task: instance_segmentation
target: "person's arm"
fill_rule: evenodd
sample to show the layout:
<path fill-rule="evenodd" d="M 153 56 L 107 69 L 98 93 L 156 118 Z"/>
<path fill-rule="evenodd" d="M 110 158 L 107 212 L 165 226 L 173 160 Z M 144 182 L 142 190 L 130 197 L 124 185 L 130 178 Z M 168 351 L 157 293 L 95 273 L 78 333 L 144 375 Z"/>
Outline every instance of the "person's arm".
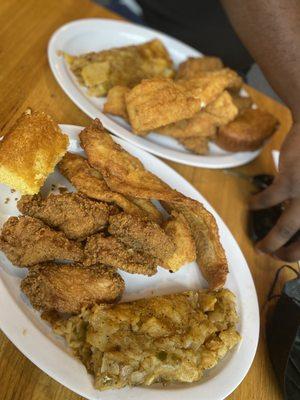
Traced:
<path fill-rule="evenodd" d="M 266 208 L 284 201 L 288 202 L 286 209 L 271 232 L 257 245 L 259 249 L 287 261 L 295 261 L 300 259 L 300 241 L 290 245 L 283 247 L 288 241 L 300 228 L 300 0 L 220 0 L 234 28 L 242 41 L 265 74 L 272 87 L 292 111 L 294 125 L 286 138 L 281 149 L 279 172 L 271 186 L 261 193 L 252 198 L 251 207 L 255 209 Z"/>

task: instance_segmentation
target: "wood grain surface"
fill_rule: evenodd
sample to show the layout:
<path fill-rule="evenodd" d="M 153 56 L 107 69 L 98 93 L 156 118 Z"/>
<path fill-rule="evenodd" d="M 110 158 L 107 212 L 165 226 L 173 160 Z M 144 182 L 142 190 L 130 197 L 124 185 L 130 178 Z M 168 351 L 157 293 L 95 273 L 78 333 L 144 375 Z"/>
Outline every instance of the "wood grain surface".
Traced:
<path fill-rule="evenodd" d="M 46 111 L 54 116 L 60 123 L 80 125 L 89 123 L 89 118 L 74 105 L 57 84 L 49 68 L 46 53 L 48 40 L 53 32 L 63 24 L 76 19 L 89 17 L 120 18 L 88 0 L 0 0 L 0 130 L 5 133 L 20 114 L 28 107 Z M 233 400 L 278 400 L 282 398 L 273 373 L 266 348 L 265 335 L 265 306 L 266 296 L 277 269 L 282 263 L 278 262 L 267 256 L 257 254 L 247 237 L 246 230 L 247 200 L 253 188 L 248 182 L 220 170 L 197 169 L 172 162 L 167 162 L 197 188 L 208 200 L 224 220 L 237 240 L 246 258 L 255 281 L 261 312 L 261 332 L 258 350 L 251 369 L 242 384 L 227 398 Z M 4 335 L 0 332 L 0 400 L 74 400 L 83 399 L 49 377 L 23 356 Z M 252 89 L 249 89 L 257 103 L 277 116 L 281 124 L 280 129 L 256 160 L 246 166 L 234 170 L 248 174 L 263 173 L 273 173 L 274 169 L 270 150 L 279 148 L 282 141 L 291 126 L 291 114 L 286 108 Z M 290 275 L 286 273 L 281 276 L 279 287 Z"/>

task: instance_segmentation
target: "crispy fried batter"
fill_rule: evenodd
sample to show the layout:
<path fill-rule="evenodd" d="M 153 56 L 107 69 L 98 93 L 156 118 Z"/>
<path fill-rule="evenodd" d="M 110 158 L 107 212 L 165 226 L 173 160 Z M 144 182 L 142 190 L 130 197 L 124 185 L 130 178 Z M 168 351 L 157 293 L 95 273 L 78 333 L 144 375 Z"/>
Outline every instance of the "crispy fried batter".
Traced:
<path fill-rule="evenodd" d="M 116 238 L 112 236 L 105 237 L 101 234 L 96 234 L 88 238 L 85 248 L 85 257 L 84 265 L 92 265 L 96 263 L 102 263 L 125 271 L 134 274 L 141 274 L 150 276 L 155 274 L 157 271 L 157 261 L 151 256 L 139 252 L 132 248 L 126 246 Z"/>
<path fill-rule="evenodd" d="M 238 109 L 234 103 L 233 99 L 231 95 L 228 91 L 224 91 L 217 99 L 209 104 L 208 105 L 205 110 L 208 114 L 212 115 L 215 119 L 215 125 L 220 126 L 225 125 L 234 120 L 234 119 L 238 114 Z"/>
<path fill-rule="evenodd" d="M 201 155 L 205 155 L 208 154 L 209 150 L 209 137 L 193 136 L 190 137 L 182 138 L 178 139 L 181 144 L 187 149 L 194 153 Z"/>
<path fill-rule="evenodd" d="M 220 58 L 211 56 L 205 56 L 203 57 L 190 57 L 179 65 L 176 76 L 176 79 L 191 79 L 199 77 L 203 72 L 220 70 L 224 67 L 222 62 Z"/>
<path fill-rule="evenodd" d="M 161 224 L 163 218 L 161 213 L 151 201 L 152 200 L 143 199 L 139 198 L 135 198 L 131 196 L 127 196 L 127 197 L 131 202 L 135 204 L 143 210 L 144 210 L 148 217 L 148 219 L 153 221 L 157 223 L 157 224 Z"/>
<path fill-rule="evenodd" d="M 149 216 L 149 212 L 145 213 L 144 206 L 142 209 L 120 193 L 114 192 L 108 187 L 100 172 L 90 166 L 87 160 L 80 156 L 68 152 L 59 164 L 60 171 L 74 186 L 77 190 L 90 198 L 110 203 L 114 203 L 126 212 L 130 214 L 144 216 Z"/>
<path fill-rule="evenodd" d="M 218 229 L 215 219 L 211 213 L 207 211 L 201 203 L 189 198 L 185 198 L 180 201 L 171 203 L 163 203 L 168 210 L 174 210 L 184 215 L 190 227 L 196 245 L 197 257 L 197 262 L 201 270 L 211 289 L 216 290 L 221 288 L 224 286 L 228 272 L 228 266 L 224 250 L 220 241 Z"/>
<path fill-rule="evenodd" d="M 196 112 L 200 110 L 200 101 L 192 96 L 185 88 L 178 85 L 170 79 L 154 78 L 147 80 L 143 80 L 140 84 L 136 86 L 125 96 L 128 115 L 132 127 L 134 132 L 140 135 L 145 135 L 150 131 L 162 126 L 187 118 L 192 117 Z"/>
<path fill-rule="evenodd" d="M 94 384 L 97 390 L 117 389 L 125 386 L 148 385 L 160 382 L 168 383 L 181 382 L 195 382 L 202 378 L 204 370 L 214 367 L 223 356 L 240 341 L 240 336 L 236 330 L 236 326 L 238 319 L 235 307 L 235 296 L 228 290 L 224 289 L 219 292 L 193 291 L 139 300 L 128 303 L 123 303 L 112 306 L 106 305 L 100 305 L 88 310 L 84 310 L 80 315 L 72 317 L 66 320 L 62 318 L 51 321 L 55 332 L 65 337 L 77 357 L 81 359 L 87 369 L 95 378 Z"/>
<path fill-rule="evenodd" d="M 28 275 L 21 283 L 21 289 L 27 295 L 33 307 L 39 310 L 48 311 L 54 310 L 61 313 L 79 313 L 82 307 L 87 307 L 101 303 L 114 302 L 120 298 L 124 290 L 125 286 L 123 279 L 115 270 L 107 266 L 97 265 L 89 267 L 84 267 L 79 264 L 67 264 L 45 263 L 31 267 Z"/>
<path fill-rule="evenodd" d="M 123 117 L 126 120 L 128 120 L 128 116 L 125 99 L 126 94 L 130 92 L 130 88 L 123 86 L 115 86 L 109 90 L 103 109 L 104 114 L 105 113 L 110 113 L 110 114 Z"/>
<path fill-rule="evenodd" d="M 159 225 L 154 222 L 124 213 L 120 213 L 109 218 L 109 225 L 108 229 L 109 233 L 126 245 L 133 249 L 150 255 L 161 261 L 172 256 L 175 250 L 175 246 L 172 240 Z"/>
<path fill-rule="evenodd" d="M 126 46 L 97 52 L 93 52 L 77 56 L 72 56 L 65 53 L 65 58 L 80 84 L 86 86 L 90 95 L 97 96 L 104 96 L 109 89 L 117 85 L 132 87 L 139 83 L 143 79 L 157 76 L 168 77 L 172 77 L 174 73 L 171 59 L 166 48 L 160 40 L 156 39 L 139 45 Z"/>
<path fill-rule="evenodd" d="M 232 97 L 232 100 L 234 104 L 238 109 L 239 113 L 240 113 L 247 109 L 251 108 L 253 101 L 251 97 L 250 96 L 244 97 L 246 96 L 240 96 L 240 94 L 236 93 L 230 93 Z"/>
<path fill-rule="evenodd" d="M 88 236 L 101 230 L 107 225 L 110 212 L 110 208 L 107 204 L 91 200 L 77 193 L 67 193 L 60 195 L 51 195 L 44 199 L 39 195 L 31 196 L 23 196 L 19 201 L 17 205 L 19 211 L 25 214 L 39 219 L 51 227 L 56 228 L 64 232 L 68 239 L 83 240 Z"/>
<path fill-rule="evenodd" d="M 121 146 L 114 142 L 110 135 L 103 127 L 99 120 L 95 119 L 90 126 L 86 127 L 80 134 L 81 144 L 87 154 L 90 165 L 101 173 L 110 189 L 124 195 L 147 199 L 168 200 L 175 200 L 183 196 L 171 188 L 152 173 L 146 170 L 141 162 L 135 157 L 126 152 Z"/>
<path fill-rule="evenodd" d="M 38 219 L 26 216 L 10 217 L 3 226 L 0 238 L 0 248 L 14 265 L 22 267 L 27 267 L 42 262 L 54 260 L 65 260 L 80 261 L 83 256 L 83 251 L 81 245 L 74 241 L 70 240 L 61 232 L 54 231 Z"/>
<path fill-rule="evenodd" d="M 163 228 L 165 232 L 172 240 L 175 245 L 175 250 L 171 256 L 164 258 L 162 266 L 167 269 L 172 271 L 176 271 L 186 264 L 192 262 L 196 260 L 196 249 L 195 242 L 192 235 L 190 227 L 187 222 L 183 215 L 173 211 L 171 219 L 165 222 Z"/>
<path fill-rule="evenodd" d="M 274 134 L 278 123 L 277 119 L 271 114 L 266 111 L 258 109 L 247 109 L 240 113 L 236 119 L 225 126 L 222 126 L 219 130 L 215 140 L 217 144 L 225 150 L 234 152 L 241 151 L 252 151 L 258 149 L 264 142 L 268 138 Z"/>

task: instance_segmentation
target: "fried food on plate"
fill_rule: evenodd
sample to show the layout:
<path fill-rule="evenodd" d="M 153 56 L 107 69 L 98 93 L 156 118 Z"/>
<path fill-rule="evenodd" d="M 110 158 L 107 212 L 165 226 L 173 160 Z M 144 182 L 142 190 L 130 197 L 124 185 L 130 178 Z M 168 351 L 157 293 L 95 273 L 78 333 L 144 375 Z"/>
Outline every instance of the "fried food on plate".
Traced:
<path fill-rule="evenodd" d="M 43 262 L 55 260 L 65 260 L 80 261 L 83 256 L 83 250 L 80 244 L 67 238 L 63 233 L 53 230 L 38 219 L 27 216 L 21 216 L 19 217 L 10 217 L 4 224 L 1 232 L 0 241 L 0 250 L 4 252 L 8 259 L 16 266 L 23 267 L 28 267 Z"/>
<path fill-rule="evenodd" d="M 145 216 L 152 219 L 154 213 L 145 212 L 145 207 L 140 207 L 121 194 L 113 191 L 108 187 L 100 172 L 90 166 L 87 160 L 77 154 L 67 153 L 59 164 L 58 166 L 60 171 L 73 185 L 78 191 L 90 198 L 110 203 L 114 203 L 126 212 L 130 214 Z"/>
<path fill-rule="evenodd" d="M 222 126 L 219 130 L 215 140 L 218 145 L 225 150 L 234 152 L 241 151 L 252 151 L 261 147 L 265 140 L 272 136 L 276 130 L 278 123 L 277 119 L 272 115 L 266 111 L 258 109 L 247 109 L 240 113 L 236 119 L 225 126 Z"/>
<path fill-rule="evenodd" d="M 103 112 L 106 113 L 110 113 L 110 114 L 123 117 L 126 120 L 128 120 L 128 115 L 126 105 L 125 97 L 130 91 L 131 90 L 127 87 L 123 86 L 115 86 L 109 90 L 106 100 L 103 107 Z"/>
<path fill-rule="evenodd" d="M 149 220 L 156 222 L 157 224 L 161 224 L 161 223 L 163 219 L 162 215 L 158 209 L 156 207 L 150 200 L 139 198 L 135 198 L 131 196 L 127 196 L 127 198 L 145 212 L 145 216 L 147 216 Z M 129 213 L 129 214 L 142 216 L 141 214 L 133 213 Z"/>
<path fill-rule="evenodd" d="M 237 107 L 234 103 L 232 96 L 228 91 L 225 91 L 206 107 L 205 111 L 214 117 L 216 126 L 220 126 L 225 125 L 234 120 L 237 115 L 239 111 Z"/>
<path fill-rule="evenodd" d="M 5 184 L 11 188 L 19 191 L 23 194 L 33 194 L 37 193 L 45 181 L 48 175 L 53 171 L 55 166 L 65 153 L 67 149 L 69 141 L 67 136 L 62 133 L 57 123 L 48 114 L 41 112 L 32 112 L 28 109 L 17 121 L 15 124 L 0 142 L 0 182 Z"/>
<path fill-rule="evenodd" d="M 152 256 L 136 251 L 136 250 L 125 245 L 115 237 L 111 236 L 105 237 L 103 234 L 99 233 L 88 238 L 85 248 L 85 258 L 84 265 L 92 265 L 98 263 L 102 263 L 115 268 L 118 268 L 129 273 L 136 274 L 141 274 L 150 276 L 155 274 L 157 271 L 157 261 Z"/>
<path fill-rule="evenodd" d="M 169 201 L 178 199 L 183 196 L 171 188 L 152 173 L 146 170 L 143 165 L 138 159 L 127 152 L 111 138 L 109 134 L 103 127 L 100 120 L 96 119 L 80 133 L 81 146 L 85 149 L 90 165 L 101 173 L 110 189 L 123 195 L 147 199 L 167 200 Z"/>
<path fill-rule="evenodd" d="M 224 250 L 220 241 L 218 229 L 215 218 L 213 216 L 202 204 L 192 199 L 186 197 L 177 202 L 167 203 L 162 203 L 168 211 L 175 211 L 183 215 L 187 221 L 189 225 L 195 242 L 197 255 L 197 262 L 204 277 L 208 282 L 210 289 L 216 290 L 221 288 L 224 286 L 228 272 L 228 266 Z"/>
<path fill-rule="evenodd" d="M 107 204 L 89 199 L 77 193 L 66 193 L 59 195 L 51 195 L 44 199 L 39 195 L 30 196 L 28 195 L 24 196 L 18 201 L 17 206 L 20 212 L 26 215 L 37 218 L 41 220 L 52 228 L 56 228 L 63 232 L 67 238 L 77 240 L 83 240 L 88 236 L 102 230 L 106 227 L 110 213 L 110 208 Z"/>
<path fill-rule="evenodd" d="M 129 247 L 140 252 L 148 254 L 161 261 L 172 256 L 175 250 L 175 246 L 172 240 L 159 225 L 152 221 L 124 213 L 120 213 L 112 216 L 109 219 L 109 223 L 108 232 Z"/>
<path fill-rule="evenodd" d="M 163 267 L 174 272 L 178 270 L 183 266 L 188 263 L 192 262 L 196 260 L 196 249 L 195 242 L 192 235 L 191 230 L 184 216 L 181 214 L 172 211 L 172 216 L 169 220 L 164 223 L 163 228 L 165 232 L 172 240 L 175 245 L 175 250 L 171 256 L 164 258 L 162 266 Z"/>
<path fill-rule="evenodd" d="M 187 90 L 170 79 L 156 78 L 144 80 L 136 86 L 125 96 L 127 109 L 129 120 L 134 132 L 140 135 L 145 135 L 150 131 L 162 126 L 187 118 L 192 117 L 196 112 L 200 110 L 200 101 L 196 98 Z"/>
<path fill-rule="evenodd" d="M 79 313 L 83 307 L 89 307 L 95 304 L 113 302 L 117 301 L 121 296 L 124 290 L 125 286 L 123 279 L 115 270 L 107 266 L 97 265 L 89 267 L 84 267 L 79 264 L 67 264 L 45 263 L 32 266 L 27 277 L 22 280 L 21 285 L 21 289 L 29 299 L 33 307 L 39 310 L 46 311 L 56 311 L 62 313 Z"/>
<path fill-rule="evenodd" d="M 204 155 L 208 154 L 209 150 L 209 137 L 194 136 L 190 136 L 192 137 L 181 138 L 177 140 L 187 149 L 196 154 L 203 155 Z"/>
<path fill-rule="evenodd" d="M 190 57 L 179 65 L 176 76 L 176 79 L 191 79 L 199 77 L 203 72 L 221 70 L 224 66 L 220 58 L 211 56 L 204 56 L 202 57 Z"/>
<path fill-rule="evenodd" d="M 253 101 L 251 97 L 249 95 L 247 96 L 241 96 L 240 94 L 236 93 L 231 93 L 232 100 L 234 104 L 238 109 L 239 113 L 240 113 L 245 110 L 251 108 L 252 104 L 253 106 Z"/>
<path fill-rule="evenodd" d="M 132 87 L 137 84 L 143 79 L 157 76 L 166 77 L 172 77 L 174 73 L 171 59 L 161 40 L 155 39 L 142 44 L 110 49 L 97 52 L 93 52 L 77 56 L 73 56 L 68 54 L 64 54 L 66 60 L 81 85 L 87 87 L 89 94 L 93 96 L 105 96 L 109 89 L 117 85 Z"/>
<path fill-rule="evenodd" d="M 87 369 L 94 377 L 94 385 L 96 389 L 103 390 L 121 388 L 126 386 L 149 385 L 156 383 L 189 383 L 199 381 L 202 377 L 204 371 L 213 367 L 240 341 L 240 336 L 236 329 L 238 318 L 235 308 L 235 296 L 228 290 L 224 289 L 218 292 L 200 291 L 191 291 L 112 305 L 99 305 L 67 319 L 60 318 L 52 320 L 52 325 L 55 333 L 64 336 L 76 357 L 83 362 Z"/>

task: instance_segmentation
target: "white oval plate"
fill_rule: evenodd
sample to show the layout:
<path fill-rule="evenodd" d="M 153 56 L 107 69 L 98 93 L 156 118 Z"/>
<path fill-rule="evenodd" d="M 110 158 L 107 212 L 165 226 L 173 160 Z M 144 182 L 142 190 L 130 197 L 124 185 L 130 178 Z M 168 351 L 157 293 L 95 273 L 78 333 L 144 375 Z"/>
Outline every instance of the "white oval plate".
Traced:
<path fill-rule="evenodd" d="M 226 152 L 214 144 L 210 144 L 210 153 L 206 156 L 197 155 L 190 152 L 174 139 L 155 133 L 151 133 L 145 137 L 141 137 L 132 133 L 130 125 L 121 118 L 102 113 L 105 98 L 100 98 L 88 96 L 85 89 L 78 84 L 63 58 L 58 52 L 63 51 L 74 55 L 122 46 L 141 43 L 158 37 L 164 43 L 176 65 L 183 61 L 188 57 L 202 55 L 198 51 L 169 36 L 154 30 L 130 23 L 120 21 L 104 19 L 82 19 L 64 25 L 53 34 L 48 44 L 48 57 L 51 69 L 57 81 L 65 92 L 80 109 L 92 118 L 99 118 L 105 127 L 114 134 L 139 147 L 160 157 L 192 166 L 217 169 L 236 167 L 248 163 L 258 156 L 261 151 L 233 153 Z"/>
<path fill-rule="evenodd" d="M 99 392 L 93 388 L 92 379 L 80 362 L 73 357 L 62 339 L 54 335 L 47 323 L 40 319 L 39 313 L 32 308 L 27 299 L 20 291 L 20 281 L 26 274 L 26 269 L 15 268 L 0 251 L 0 328 L 22 353 L 47 374 L 76 393 L 89 399 L 116 400 L 152 400 L 158 396 L 160 400 L 182 400 L 182 395 L 187 400 L 197 399 L 206 400 L 220 400 L 225 398 L 238 386 L 251 366 L 256 350 L 259 332 L 259 313 L 256 293 L 252 278 L 246 262 L 237 243 L 222 220 L 203 197 L 182 177 L 164 163 L 153 156 L 118 138 L 113 139 L 121 144 L 127 151 L 140 159 L 146 168 L 158 176 L 172 187 L 203 203 L 207 209 L 213 213 L 217 221 L 222 242 L 228 258 L 230 272 L 226 286 L 236 294 L 240 322 L 238 328 L 243 340 L 214 368 L 207 372 L 202 382 L 186 385 L 178 385 L 128 388 L 118 390 Z M 205 282 L 196 263 L 192 263 L 173 274 L 159 267 L 156 276 L 149 277 L 121 272 L 126 282 L 126 289 L 123 300 L 127 300 L 205 287 Z M 0 185 L 0 226 L 11 215 L 19 214 L 16 208 L 16 199 L 21 196 L 17 193 L 12 193 L 5 185 Z M 70 151 L 78 153 L 82 152 L 77 139 L 78 134 L 82 128 L 70 125 L 61 125 L 62 130 L 70 136 Z M 56 170 L 47 180 L 43 189 L 44 193 L 51 191 L 51 185 L 72 187 Z M 11 198 L 6 205 L 5 198 Z"/>

